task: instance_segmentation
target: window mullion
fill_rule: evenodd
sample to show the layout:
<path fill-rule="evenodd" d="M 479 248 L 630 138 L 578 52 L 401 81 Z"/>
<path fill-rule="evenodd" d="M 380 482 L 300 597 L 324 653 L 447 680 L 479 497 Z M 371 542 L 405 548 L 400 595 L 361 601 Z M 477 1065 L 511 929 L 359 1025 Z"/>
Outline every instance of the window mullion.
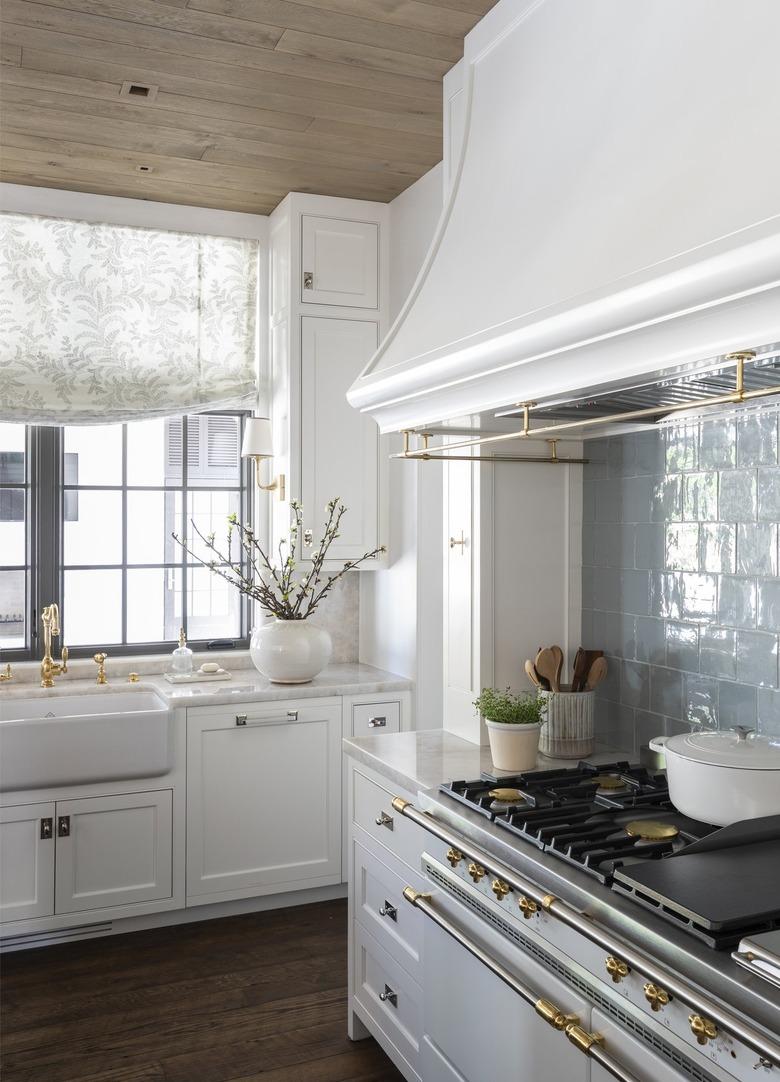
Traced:
<path fill-rule="evenodd" d="M 36 427 L 33 431 L 33 470 L 31 474 L 32 500 L 33 548 L 34 557 L 32 583 L 31 630 L 31 652 L 33 657 L 41 659 L 43 652 L 42 640 L 39 633 L 40 613 L 45 605 L 54 602 L 61 606 L 62 588 L 62 428 Z M 63 612 L 63 625 L 68 616 Z"/>

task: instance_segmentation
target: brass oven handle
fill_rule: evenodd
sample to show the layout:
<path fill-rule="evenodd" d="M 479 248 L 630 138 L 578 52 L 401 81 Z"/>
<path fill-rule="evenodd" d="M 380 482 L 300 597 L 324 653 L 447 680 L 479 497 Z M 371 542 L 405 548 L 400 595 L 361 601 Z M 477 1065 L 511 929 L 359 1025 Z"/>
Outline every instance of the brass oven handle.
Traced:
<path fill-rule="evenodd" d="M 422 912 L 535 1010 L 537 1014 L 557 1031 L 564 1033 L 572 1040 L 569 1030 L 585 1033 L 578 1025 L 578 1016 L 567 1013 L 548 1001 L 517 979 L 513 974 L 470 939 L 432 905 L 432 894 L 416 891 L 412 886 L 406 886 L 403 891 L 404 899 Z M 621 1082 L 639 1082 L 636 1076 L 626 1071 L 601 1044 L 597 1044 L 595 1036 L 586 1034 L 591 1040 L 590 1047 L 580 1049 L 598 1060 L 605 1069 Z"/>
<path fill-rule="evenodd" d="M 624 940 L 603 928 L 595 921 L 552 894 L 542 892 L 540 888 L 484 849 L 428 814 L 423 813 L 402 796 L 392 799 L 392 809 L 414 822 L 434 837 L 461 852 L 466 860 L 477 863 L 509 884 L 513 890 L 535 902 L 543 914 L 557 919 L 606 951 L 622 959 L 632 970 L 665 990 L 677 1000 L 681 1000 L 701 1016 L 746 1044 L 770 1064 L 780 1067 L 780 1041 L 773 1039 L 668 971 L 663 970 L 654 962 Z M 600 1058 L 595 1051 L 590 1055 Z"/>

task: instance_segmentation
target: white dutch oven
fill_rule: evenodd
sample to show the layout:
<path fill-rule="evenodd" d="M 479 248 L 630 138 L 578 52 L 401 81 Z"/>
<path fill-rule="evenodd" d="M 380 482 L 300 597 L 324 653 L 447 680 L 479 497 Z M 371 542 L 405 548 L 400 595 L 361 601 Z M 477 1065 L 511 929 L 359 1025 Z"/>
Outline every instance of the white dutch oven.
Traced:
<path fill-rule="evenodd" d="M 671 802 L 682 814 L 702 822 L 720 826 L 747 819 L 780 814 L 780 741 L 756 734 L 748 727 L 738 726 L 734 730 L 719 732 L 709 731 L 655 738 L 648 743 L 652 751 L 664 754 Z"/>

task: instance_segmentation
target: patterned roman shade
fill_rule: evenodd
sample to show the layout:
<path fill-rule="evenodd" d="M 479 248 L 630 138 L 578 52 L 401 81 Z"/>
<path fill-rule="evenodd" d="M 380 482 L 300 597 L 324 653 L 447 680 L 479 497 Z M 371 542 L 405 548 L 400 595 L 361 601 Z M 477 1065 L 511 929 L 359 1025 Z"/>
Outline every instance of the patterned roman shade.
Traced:
<path fill-rule="evenodd" d="M 0 214 L 0 420 L 41 424 L 84 424 L 252 405 L 256 395 L 256 327 L 258 242 L 13 214 Z"/>

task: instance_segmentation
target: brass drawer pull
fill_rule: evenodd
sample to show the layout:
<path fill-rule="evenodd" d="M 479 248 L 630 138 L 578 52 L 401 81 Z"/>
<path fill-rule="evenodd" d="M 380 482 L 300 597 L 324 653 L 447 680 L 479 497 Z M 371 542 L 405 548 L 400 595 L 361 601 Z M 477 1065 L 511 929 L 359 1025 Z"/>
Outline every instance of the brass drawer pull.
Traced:
<path fill-rule="evenodd" d="M 614 983 L 619 983 L 630 974 L 630 968 L 626 962 L 613 956 L 609 956 L 606 960 L 606 969 L 611 978 Z"/>

